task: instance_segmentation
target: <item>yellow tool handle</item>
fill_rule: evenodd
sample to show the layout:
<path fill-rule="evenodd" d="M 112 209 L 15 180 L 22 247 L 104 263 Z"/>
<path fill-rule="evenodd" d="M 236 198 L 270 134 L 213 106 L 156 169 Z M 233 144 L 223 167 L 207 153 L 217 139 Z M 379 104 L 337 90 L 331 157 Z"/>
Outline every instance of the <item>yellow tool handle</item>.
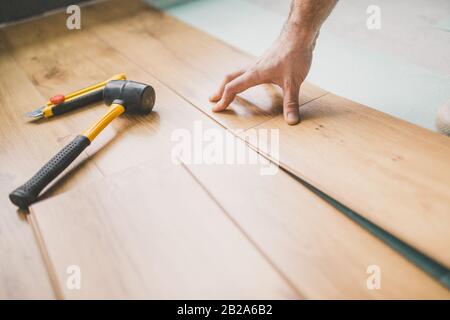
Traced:
<path fill-rule="evenodd" d="M 83 106 L 103 100 L 103 91 L 108 82 L 115 80 L 126 80 L 125 74 L 117 74 L 107 80 L 68 94 L 66 95 L 56 95 L 50 98 L 46 105 L 27 113 L 27 116 L 36 119 L 47 118 L 67 112 Z"/>
<path fill-rule="evenodd" d="M 78 136 L 72 141 L 64 147 L 53 157 L 30 179 L 27 182 L 10 193 L 9 197 L 12 202 L 21 208 L 27 208 L 30 204 L 34 202 L 44 188 L 50 183 L 74 161 L 83 151 L 107 125 L 125 111 L 125 109 L 121 104 L 113 103 L 105 115 L 91 127 L 82 134 Z"/>
<path fill-rule="evenodd" d="M 109 108 L 107 113 L 100 119 L 88 129 L 83 132 L 82 135 L 86 137 L 92 142 L 101 131 L 112 121 L 120 115 L 125 111 L 125 109 L 121 104 L 113 103 Z"/>
<path fill-rule="evenodd" d="M 64 96 L 65 98 L 65 102 L 67 102 L 79 96 L 96 90 L 105 86 L 109 81 L 116 80 L 124 80 L 126 79 L 126 75 L 122 73 L 121 74 L 117 74 L 107 80 L 93 85 L 79 90 L 68 94 Z M 47 106 L 52 106 L 54 105 L 51 101 L 47 101 Z"/>

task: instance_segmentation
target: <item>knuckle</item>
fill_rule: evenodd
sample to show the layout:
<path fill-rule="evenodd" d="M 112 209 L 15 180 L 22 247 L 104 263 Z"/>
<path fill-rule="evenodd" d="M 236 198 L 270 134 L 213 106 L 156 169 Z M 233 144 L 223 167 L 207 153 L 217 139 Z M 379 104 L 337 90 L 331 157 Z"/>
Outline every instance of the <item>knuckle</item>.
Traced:
<path fill-rule="evenodd" d="M 285 101 L 284 108 L 289 109 L 294 109 L 295 107 L 295 110 L 298 106 L 296 102 L 294 101 L 287 101 L 286 103 Z"/>
<path fill-rule="evenodd" d="M 246 73 L 251 74 L 252 74 L 256 73 L 258 69 L 257 65 L 253 65 L 251 66 L 247 69 Z"/>
<path fill-rule="evenodd" d="M 224 80 L 225 83 L 227 83 L 233 80 L 238 74 L 242 73 L 242 71 L 235 71 L 237 72 L 232 72 L 225 75 Z"/>
<path fill-rule="evenodd" d="M 261 78 L 261 73 L 260 69 L 255 66 L 252 67 L 246 72 L 249 77 L 259 79 L 257 78 Z"/>
<path fill-rule="evenodd" d="M 228 82 L 232 80 L 233 76 L 232 74 L 227 74 L 224 78 L 224 82 Z"/>
<path fill-rule="evenodd" d="M 234 90 L 235 90 L 235 86 L 229 83 L 230 84 L 225 85 L 225 89 L 224 90 L 225 94 L 233 94 Z"/>

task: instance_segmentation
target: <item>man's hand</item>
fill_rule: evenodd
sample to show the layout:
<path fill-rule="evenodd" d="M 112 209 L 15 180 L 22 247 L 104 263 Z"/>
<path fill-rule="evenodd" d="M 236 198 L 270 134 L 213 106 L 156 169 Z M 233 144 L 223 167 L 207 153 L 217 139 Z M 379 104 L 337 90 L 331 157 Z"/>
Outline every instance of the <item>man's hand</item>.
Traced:
<path fill-rule="evenodd" d="M 252 66 L 245 70 L 241 70 L 226 76 L 218 91 L 210 97 L 210 101 L 219 101 L 212 110 L 218 112 L 223 111 L 234 99 L 237 94 L 251 87 L 265 83 L 272 83 L 280 86 L 283 90 L 283 108 L 284 116 L 288 124 L 294 125 L 299 122 L 298 98 L 300 87 L 309 72 L 312 60 L 313 44 L 310 40 L 298 41 L 295 32 L 285 30 L 279 38 L 265 54 Z"/>
<path fill-rule="evenodd" d="M 293 0 L 290 16 L 281 34 L 269 50 L 251 67 L 227 75 L 216 93 L 211 96 L 210 101 L 217 102 L 212 111 L 219 112 L 225 110 L 234 99 L 236 95 L 251 87 L 265 83 L 271 83 L 283 88 L 283 111 L 286 122 L 292 126 L 300 122 L 298 101 L 300 88 L 310 69 L 315 42 L 321 25 L 334 6 L 337 0 Z"/>

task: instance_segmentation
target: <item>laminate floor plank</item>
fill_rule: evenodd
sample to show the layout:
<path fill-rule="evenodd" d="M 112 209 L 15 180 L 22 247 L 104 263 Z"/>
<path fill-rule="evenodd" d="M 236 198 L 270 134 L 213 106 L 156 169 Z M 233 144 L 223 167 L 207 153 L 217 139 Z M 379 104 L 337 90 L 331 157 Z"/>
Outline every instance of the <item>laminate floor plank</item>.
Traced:
<path fill-rule="evenodd" d="M 113 47 L 98 39 L 96 29 L 99 25 L 88 25 L 80 32 L 63 31 L 55 27 L 64 23 L 65 15 L 56 15 L 7 30 L 8 39 L 13 47 L 12 53 L 31 79 L 37 79 L 37 88 L 46 95 L 73 90 L 122 71 L 131 79 L 152 84 L 157 91 L 157 103 L 153 114 L 147 117 L 120 117 L 99 138 L 108 137 L 106 142 L 96 140 L 87 152 L 92 155 L 89 159 L 108 179 L 88 186 L 84 185 L 60 196 L 50 198 L 32 207 L 32 219 L 48 257 L 62 298 L 114 297 L 223 297 L 236 292 L 225 282 L 213 290 L 206 287 L 222 268 L 209 256 L 214 244 L 225 251 L 217 259 L 229 266 L 225 258 L 234 261 L 250 248 L 233 253 L 225 243 L 230 236 L 233 243 L 244 234 L 261 254 L 250 253 L 249 265 L 256 264 L 259 276 L 267 272 L 269 276 L 259 294 L 274 297 L 349 298 L 404 298 L 408 297 L 443 298 L 448 296 L 447 290 L 389 248 L 325 203 L 282 171 L 271 177 L 260 176 L 259 166 L 200 166 L 185 164 L 195 179 L 208 194 L 209 198 L 178 168 L 171 168 L 173 144 L 171 137 L 175 129 L 191 130 L 196 121 L 200 121 L 205 129 L 225 130 L 162 84 Z M 99 105 L 48 122 L 55 123 L 63 121 L 73 135 L 104 111 Z M 195 252 L 194 257 L 207 262 L 208 271 L 198 266 L 209 280 L 196 287 L 191 283 L 200 276 L 192 257 L 188 257 L 188 266 L 194 276 L 189 278 L 179 266 L 176 256 L 185 257 L 188 250 Z M 67 267 L 73 264 L 81 266 L 84 288 L 81 292 L 66 289 Z M 383 290 L 368 290 L 366 268 L 372 264 L 380 265 L 383 274 Z M 240 270 L 230 267 L 233 272 L 223 277 L 231 283 L 248 273 L 247 266 Z M 194 210 L 192 203 L 183 196 L 183 191 L 194 198 L 202 210 Z M 169 228 L 168 217 L 184 237 L 177 238 Z M 63 50 L 52 50 L 52 41 L 45 42 L 44 34 L 59 43 Z M 242 296 L 255 298 L 261 296 L 248 288 L 242 291 Z M 178 202 L 180 197 L 188 202 L 186 213 L 180 214 L 184 209 Z M 44 68 L 57 70 L 46 77 Z M 205 226 L 205 221 L 210 222 L 214 235 Z M 218 242 L 216 234 L 223 235 L 222 244 Z M 162 250 L 167 242 L 172 252 Z M 183 177 L 181 182 L 175 181 L 174 175 Z M 230 227 L 231 220 L 241 233 Z M 78 46 L 84 48 L 82 56 L 77 50 Z M 265 261 L 269 261 L 272 268 L 270 273 Z M 17 34 L 26 34 L 30 37 L 18 38 Z M 234 187 L 237 182 L 246 192 Z M 188 87 L 195 91 L 195 82 Z M 78 121 L 68 121 L 74 115 Z M 73 76 L 78 87 L 70 81 Z"/>
<path fill-rule="evenodd" d="M 450 140 L 436 134 L 342 98 L 330 94 L 307 104 L 303 108 L 304 121 L 300 125 L 293 127 L 286 126 L 282 117 L 277 117 L 254 129 L 279 129 L 279 153 L 274 156 L 280 159 L 282 166 L 367 218 L 379 226 L 445 265 L 450 266 L 449 236 L 450 223 Z M 245 136 L 250 137 L 255 133 L 247 132 Z M 270 155 L 271 146 L 265 151 Z"/>
<path fill-rule="evenodd" d="M 240 129 L 250 128 L 271 118 L 276 115 L 282 113 L 282 98 L 278 87 L 270 85 L 262 85 L 247 91 L 236 100 L 227 111 L 219 115 L 211 111 L 212 104 L 208 102 L 208 98 L 217 88 L 222 81 L 226 74 L 240 69 L 254 62 L 254 58 L 186 24 L 159 11 L 153 10 L 141 2 L 132 0 L 126 3 L 118 1 L 114 1 L 93 7 L 87 7 L 85 13 L 86 24 L 90 26 L 97 36 L 113 46 L 136 63 L 218 122 L 227 128 Z M 309 83 L 303 83 L 299 102 L 303 104 L 323 95 L 327 92 Z"/>
<path fill-rule="evenodd" d="M 23 114 L 43 103 L 43 98 L 23 71 L 10 54 L 4 36 L 0 34 L 0 154 L 1 199 L 0 206 L 0 299 L 51 299 L 55 297 L 46 267 L 28 220 L 28 216 L 21 212 L 9 201 L 8 194 L 32 175 L 38 167 L 40 163 L 44 163 L 64 142 L 70 134 L 62 123 L 52 123 L 44 128 L 31 123 L 27 123 Z M 99 172 L 90 166 L 83 163 L 83 156 L 68 170 L 72 170 L 72 177 L 71 182 L 59 178 L 57 190 L 48 190 L 48 195 L 63 191 L 84 178 L 89 179 L 100 176 Z"/>
<path fill-rule="evenodd" d="M 428 276 L 414 267 L 396 252 L 352 222 L 330 205 L 324 202 L 298 182 L 280 170 L 276 175 L 261 175 L 262 170 L 267 169 L 267 164 L 259 165 L 223 165 L 219 166 L 189 165 L 189 169 L 217 201 L 247 233 L 305 297 L 313 299 L 387 299 L 428 298 L 432 297 L 449 298 L 450 294 L 447 289 L 429 281 Z M 382 281 L 380 290 L 369 290 L 367 286 L 367 268 L 374 265 L 381 269 Z M 259 163 L 265 163 L 260 158 Z"/>
<path fill-rule="evenodd" d="M 158 165 L 154 162 L 126 170 L 87 187 L 77 189 L 36 205 L 33 209 L 39 230 L 51 258 L 64 298 L 73 299 L 83 298 L 170 299 L 290 299 L 299 297 L 283 280 L 247 239 L 223 213 L 183 167 L 167 164 Z M 79 266 L 82 279 L 80 290 L 73 290 L 65 286 L 68 276 L 65 270 L 72 265 Z"/>
<path fill-rule="evenodd" d="M 58 43 L 62 49 L 53 48 L 51 42 L 45 42 L 44 38 L 52 35 L 53 25 L 65 17 L 61 15 L 6 30 L 7 37 L 13 47 L 11 51 L 30 78 L 35 79 L 38 89 L 42 94 L 51 95 L 57 92 L 66 92 L 77 89 L 68 80 L 58 79 L 58 75 L 72 75 L 80 87 L 107 78 L 110 74 L 124 71 L 132 79 L 152 84 L 157 92 L 157 105 L 153 113 L 145 117 L 133 116 L 120 118 L 100 136 L 100 143 L 96 140 L 87 152 L 92 155 L 89 162 L 105 175 L 110 175 L 149 161 L 152 165 L 163 159 L 163 163 L 171 164 L 171 135 L 174 130 L 183 126 L 186 122 L 193 123 L 199 118 L 207 119 L 211 124 L 215 124 L 200 112 L 174 94 L 160 83 L 115 52 L 114 48 L 99 41 L 95 36 L 84 33 L 69 34 Z M 234 225 L 229 220 L 185 170 L 186 182 L 179 181 L 180 167 L 168 170 L 155 167 L 151 171 L 157 172 L 160 181 L 166 174 L 171 187 L 163 189 L 166 200 L 171 197 L 170 189 L 177 189 L 170 184 L 178 183 L 179 193 L 184 192 L 186 198 L 195 198 L 190 209 L 201 214 L 187 227 L 192 230 L 205 219 L 200 216 L 219 215 L 217 219 L 209 219 L 209 224 L 216 229 L 213 224 L 220 224 L 222 229 L 213 233 L 235 245 L 225 250 L 220 249 L 221 244 L 210 239 L 210 232 L 204 233 L 197 229 L 189 239 L 179 238 L 178 246 L 185 246 L 168 255 L 171 260 L 178 254 L 185 255 L 184 249 L 199 250 L 198 240 L 208 245 L 208 256 L 216 249 L 234 265 L 235 272 L 222 261 L 220 265 L 213 255 L 209 258 L 211 263 L 203 267 L 204 249 L 196 262 L 198 287 L 187 274 L 172 275 L 184 279 L 188 284 L 183 292 L 180 283 L 174 281 L 173 286 L 179 285 L 176 290 L 169 286 L 149 291 L 149 287 L 127 278 L 127 284 L 123 285 L 112 278 L 95 275 L 82 281 L 90 287 L 78 295 L 72 295 L 65 285 L 67 276 L 67 260 L 85 261 L 78 253 L 86 251 L 85 242 L 80 243 L 74 238 L 62 242 L 51 237 L 58 230 L 67 226 L 52 218 L 45 229 L 41 227 L 41 215 L 32 215 L 33 224 L 49 262 L 49 271 L 57 281 L 57 293 L 59 298 L 95 297 L 128 298 L 208 297 L 213 298 L 250 297 L 271 298 L 301 298 L 297 294 Z M 39 126 L 59 123 L 75 133 L 86 127 L 103 112 L 102 106 L 98 105 L 43 122 Z M 168 202 L 169 208 L 146 196 L 149 188 L 143 184 L 144 180 L 133 179 L 130 186 L 142 186 L 140 197 L 150 200 L 162 217 L 169 212 L 176 213 L 173 205 L 183 208 L 183 201 Z M 200 273 L 206 275 L 205 268 L 211 268 L 209 283 L 201 283 Z M 18 39 L 16 34 L 29 34 L 31 38 L 36 37 L 36 50 L 26 37 Z M 76 216 L 70 211 L 72 219 L 77 221 L 74 232 L 78 231 L 77 226 L 82 226 L 83 217 Z M 104 208 L 115 216 L 118 204 Z M 96 254 L 101 262 L 110 263 L 109 256 Z M 116 272 L 131 277 L 130 270 L 123 267 Z M 159 252 L 166 246 L 164 234 L 160 234 L 161 246 Z M 84 56 L 77 55 L 77 46 L 85 47 Z M 89 228 L 83 238 L 98 237 L 97 233 L 91 235 Z M 129 213 L 131 223 L 139 223 L 138 218 Z M 89 217 L 99 209 L 92 207 L 87 212 Z M 105 240 L 109 240 L 107 232 L 98 231 Z M 150 269 L 150 277 L 145 279 L 161 276 Z M 230 272 L 224 276 L 220 274 L 225 266 Z M 98 272 L 99 262 L 89 266 Z M 185 222 L 193 219 L 186 210 Z M 247 259 L 244 267 L 235 262 Z M 124 235 L 128 234 L 126 226 L 120 227 Z M 139 264 L 134 258 L 124 263 Z M 255 271 L 252 281 L 247 273 Z M 156 189 L 162 187 L 159 182 L 152 186 Z M 91 78 L 94 71 L 98 71 L 97 78 Z M 98 288 L 101 280 L 105 281 L 96 292 L 93 288 Z M 166 262 L 168 268 L 179 268 Z M 110 283 L 117 284 L 119 288 L 113 289 Z M 231 280 L 241 282 L 241 285 L 233 284 Z M 46 70 L 59 70 L 49 74 Z M 113 241 L 110 247 L 120 244 Z M 178 192 L 172 194 L 179 200 Z M 63 234 L 73 234 L 71 229 Z M 78 121 L 69 121 L 72 116 Z M 63 220 L 72 223 L 66 216 Z M 133 250 L 142 250 L 134 245 Z M 87 250 L 90 258 L 93 251 Z M 148 175 L 147 183 L 153 179 Z M 226 231 L 233 230 L 229 236 Z M 242 252 L 245 259 L 238 255 Z M 36 32 L 27 32 L 28 28 Z M 69 202 L 72 196 L 66 196 Z M 136 206 L 142 205 L 136 200 Z M 60 209 L 54 212 L 68 211 Z M 106 228 L 112 228 L 106 222 Z M 115 193 L 106 191 L 107 195 Z M 57 204 L 49 204 L 53 208 Z M 85 188 L 80 184 L 80 190 Z M 237 246 L 243 250 L 233 248 Z"/>
<path fill-rule="evenodd" d="M 87 9 L 87 17 L 100 25 L 92 30 L 97 36 L 115 47 L 122 53 L 221 124 L 230 129 L 243 128 L 254 128 L 256 123 L 265 121 L 256 128 L 280 130 L 280 162 L 283 167 L 334 197 L 334 198 L 446 266 L 450 267 L 449 233 L 450 221 L 450 145 L 448 138 L 372 109 L 328 93 L 308 96 L 310 101 L 301 107 L 302 123 L 292 128 L 284 124 L 279 107 L 267 103 L 268 97 L 264 91 L 255 90 L 236 100 L 237 105 L 243 100 L 253 101 L 250 105 L 235 106 L 229 111 L 219 114 L 210 112 L 211 105 L 207 100 L 207 93 L 211 93 L 220 81 L 220 75 L 252 60 L 246 55 L 193 28 L 189 27 L 158 11 L 147 9 L 137 2 L 130 1 L 126 5 L 113 1 L 114 8 L 105 5 L 101 15 L 94 7 Z M 268 120 L 266 112 L 262 115 L 259 110 L 279 110 L 268 113 L 276 118 Z"/>

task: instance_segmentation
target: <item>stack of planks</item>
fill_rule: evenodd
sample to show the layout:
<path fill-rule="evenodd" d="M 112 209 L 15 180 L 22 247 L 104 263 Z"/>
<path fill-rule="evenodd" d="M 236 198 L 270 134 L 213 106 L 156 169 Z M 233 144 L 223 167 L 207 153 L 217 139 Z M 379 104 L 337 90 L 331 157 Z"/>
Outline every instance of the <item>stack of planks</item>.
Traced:
<path fill-rule="evenodd" d="M 271 86 L 260 86 L 241 95 L 225 113 L 213 114 L 207 98 L 226 74 L 251 62 L 253 58 L 136 0 L 123 2 L 115 0 L 82 8 L 82 30 L 66 30 L 66 14 L 58 14 L 4 29 L 0 34 L 0 129 L 2 196 L 0 200 L 0 282 L 0 298 L 356 298 L 450 298 L 448 289 L 298 181 L 297 177 L 325 192 L 341 203 L 431 258 L 444 268 L 450 267 L 450 142 L 447 138 L 324 91 L 308 83 L 303 84 L 301 95 L 302 123 L 292 128 L 283 122 L 280 93 Z M 45 102 L 46 97 L 75 90 L 121 72 L 130 79 L 151 84 L 157 92 L 157 103 L 153 113 L 146 117 L 124 116 L 107 128 L 95 142 L 45 194 L 42 201 L 32 206 L 29 215 L 17 214 L 6 194 L 24 181 L 57 150 L 105 111 L 101 104 L 38 123 L 27 123 L 22 114 Z M 181 165 L 173 164 L 171 134 L 178 129 L 191 129 L 199 120 L 203 127 L 236 134 L 236 142 L 256 157 L 278 160 L 282 169 L 276 175 L 261 176 L 260 165 L 197 165 L 181 161 Z M 256 129 L 279 129 L 279 156 L 258 148 L 248 137 Z M 66 285 L 68 266 L 79 265 L 82 273 L 81 290 L 72 290 Z M 367 268 L 372 265 L 380 266 L 382 278 L 381 289 L 371 290 L 367 287 Z"/>

